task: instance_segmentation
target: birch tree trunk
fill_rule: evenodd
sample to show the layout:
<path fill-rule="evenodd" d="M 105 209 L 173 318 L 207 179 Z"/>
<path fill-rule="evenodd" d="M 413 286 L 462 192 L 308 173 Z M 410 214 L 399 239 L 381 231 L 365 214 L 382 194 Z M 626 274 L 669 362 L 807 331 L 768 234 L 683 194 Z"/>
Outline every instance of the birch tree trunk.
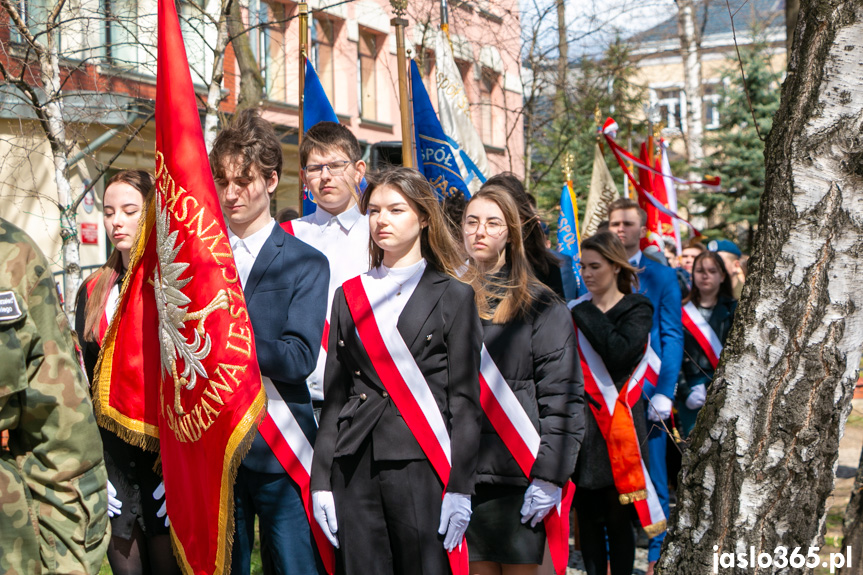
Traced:
<path fill-rule="evenodd" d="M 234 0 L 223 0 L 220 7 L 217 25 L 217 36 L 216 43 L 213 49 L 213 62 L 211 78 L 208 88 L 204 126 L 204 137 L 206 149 L 209 153 L 219 130 L 219 118 L 218 114 L 222 98 L 221 92 L 224 75 L 224 65 L 225 53 L 228 42 L 228 20 Z"/>
<path fill-rule="evenodd" d="M 67 173 L 70 145 L 67 138 L 61 91 L 62 83 L 60 68 L 58 19 L 66 0 L 58 0 L 51 8 L 44 23 L 45 31 L 37 36 L 30 30 L 17 5 L 8 0 L 0 0 L 0 4 L 18 32 L 26 41 L 37 62 L 42 91 L 23 82 L 14 82 L 28 95 L 31 105 L 49 144 L 54 170 L 54 177 L 58 192 L 57 205 L 60 212 L 62 256 L 64 276 L 64 305 L 66 313 L 71 317 L 74 311 L 76 293 L 82 282 L 77 224 L 77 204 L 74 200 Z M 4 78 L 9 79 L 8 73 Z"/>
<path fill-rule="evenodd" d="M 845 511 L 845 515 L 843 523 L 843 548 L 851 547 L 852 564 L 850 568 L 844 568 L 839 571 L 840 575 L 855 575 L 863 573 L 863 451 L 861 455 L 850 499 Z"/>
<path fill-rule="evenodd" d="M 565 5 L 565 0 L 556 0 L 558 32 L 558 49 L 559 55 L 557 69 L 557 76 L 555 100 L 555 115 L 559 117 L 566 109 L 567 80 L 568 64 L 568 47 Z"/>
<path fill-rule="evenodd" d="M 696 22 L 696 14 L 692 0 L 676 0 L 678 9 L 678 28 L 684 72 L 684 87 L 686 102 L 685 126 L 686 130 L 685 137 L 687 160 L 691 168 L 695 169 L 699 166 L 704 156 L 702 147 L 703 131 L 703 108 L 702 101 L 703 93 L 699 34 Z"/>
<path fill-rule="evenodd" d="M 821 547 L 824 530 L 827 498 L 832 489 L 840 439 L 850 408 L 863 341 L 863 292 L 859 285 L 863 264 L 863 78 L 860 63 L 863 59 L 863 2 L 848 0 L 801 0 L 800 14 L 782 97 L 765 150 L 766 178 L 751 273 L 707 403 L 701 412 L 683 463 L 677 506 L 658 568 L 664 574 L 713 573 L 715 553 L 767 553 L 773 556 L 775 547 Z M 736 564 L 721 573 L 797 573 L 810 571 L 774 564 L 767 569 Z"/>

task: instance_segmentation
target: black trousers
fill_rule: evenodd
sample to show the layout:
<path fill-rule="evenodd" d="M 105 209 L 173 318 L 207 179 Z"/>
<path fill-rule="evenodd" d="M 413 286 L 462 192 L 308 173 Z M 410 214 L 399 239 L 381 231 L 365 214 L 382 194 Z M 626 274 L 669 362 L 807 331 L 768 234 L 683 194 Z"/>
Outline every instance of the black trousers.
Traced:
<path fill-rule="evenodd" d="M 613 486 L 596 490 L 580 488 L 576 489 L 574 503 L 577 512 L 581 549 L 587 575 L 606 575 L 609 561 L 612 575 L 631 575 L 635 557 L 635 533 L 632 523 L 632 505 L 620 505 L 618 491 Z"/>
<path fill-rule="evenodd" d="M 337 550 L 336 573 L 340 575 L 447 575 L 450 570 L 447 555 L 443 546 L 443 536 L 438 535 L 443 490 L 442 485 L 428 460 L 394 461 L 373 461 L 371 443 L 367 440 L 355 455 L 334 459 L 331 483 L 335 500 L 340 548 Z"/>

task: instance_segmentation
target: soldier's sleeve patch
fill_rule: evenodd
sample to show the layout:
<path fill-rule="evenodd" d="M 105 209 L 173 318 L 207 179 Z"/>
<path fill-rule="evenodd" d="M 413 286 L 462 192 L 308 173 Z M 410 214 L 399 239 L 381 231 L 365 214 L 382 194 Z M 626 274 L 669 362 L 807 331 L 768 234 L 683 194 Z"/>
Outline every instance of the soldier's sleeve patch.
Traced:
<path fill-rule="evenodd" d="M 24 314 L 19 303 L 14 291 L 8 290 L 4 291 L 0 291 L 0 323 L 12 322 L 21 318 Z"/>

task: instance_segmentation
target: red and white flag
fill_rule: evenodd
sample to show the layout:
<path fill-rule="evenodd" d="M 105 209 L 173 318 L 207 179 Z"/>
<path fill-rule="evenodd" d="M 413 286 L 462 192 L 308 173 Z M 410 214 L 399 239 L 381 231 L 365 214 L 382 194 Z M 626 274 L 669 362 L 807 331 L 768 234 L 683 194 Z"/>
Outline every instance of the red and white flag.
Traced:
<path fill-rule="evenodd" d="M 700 313 L 694 304 L 690 301 L 682 307 L 682 320 L 684 326 L 696 340 L 706 355 L 711 364 L 714 369 L 717 367 L 723 346 L 719 338 L 713 329 Z"/>

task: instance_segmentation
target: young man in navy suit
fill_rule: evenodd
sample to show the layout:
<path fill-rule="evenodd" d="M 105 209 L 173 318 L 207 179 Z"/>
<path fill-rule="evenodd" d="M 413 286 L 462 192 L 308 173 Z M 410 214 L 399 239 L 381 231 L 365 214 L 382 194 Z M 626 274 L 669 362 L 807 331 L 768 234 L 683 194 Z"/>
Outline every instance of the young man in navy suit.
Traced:
<path fill-rule="evenodd" d="M 214 179 L 254 333 L 257 356 L 271 408 L 276 403 L 286 405 L 309 444 L 314 444 L 316 429 L 306 378 L 315 368 L 324 326 L 329 270 L 326 258 L 318 251 L 283 231 L 270 214 L 271 199 L 280 178 L 282 167 L 281 145 L 272 128 L 255 110 L 245 110 L 216 137 L 210 156 Z M 263 566 L 266 573 L 317 575 L 323 572 L 316 557 L 309 524 L 297 484 L 290 478 L 269 446 L 259 433 L 239 468 L 234 488 L 236 530 L 232 553 L 232 575 L 244 575 L 250 573 L 250 556 L 254 540 L 255 515 L 259 522 Z"/>
<path fill-rule="evenodd" d="M 654 307 L 653 326 L 651 332 L 651 345 L 661 359 L 662 363 L 656 387 L 645 381 L 644 389 L 649 401 L 647 415 L 649 421 L 648 440 L 649 472 L 667 519 L 669 515 L 669 497 L 666 461 L 666 427 L 670 428 L 670 422 L 665 421 L 670 417 L 678 377 L 681 367 L 684 341 L 681 314 L 681 294 L 675 271 L 644 255 L 640 248 L 640 239 L 646 236 L 647 214 L 632 199 L 620 198 L 608 205 L 609 230 L 617 235 L 623 244 L 630 262 L 638 269 L 639 291 L 650 299 Z M 652 573 L 653 567 L 658 559 L 665 532 L 650 540 L 648 555 L 648 574 Z"/>

